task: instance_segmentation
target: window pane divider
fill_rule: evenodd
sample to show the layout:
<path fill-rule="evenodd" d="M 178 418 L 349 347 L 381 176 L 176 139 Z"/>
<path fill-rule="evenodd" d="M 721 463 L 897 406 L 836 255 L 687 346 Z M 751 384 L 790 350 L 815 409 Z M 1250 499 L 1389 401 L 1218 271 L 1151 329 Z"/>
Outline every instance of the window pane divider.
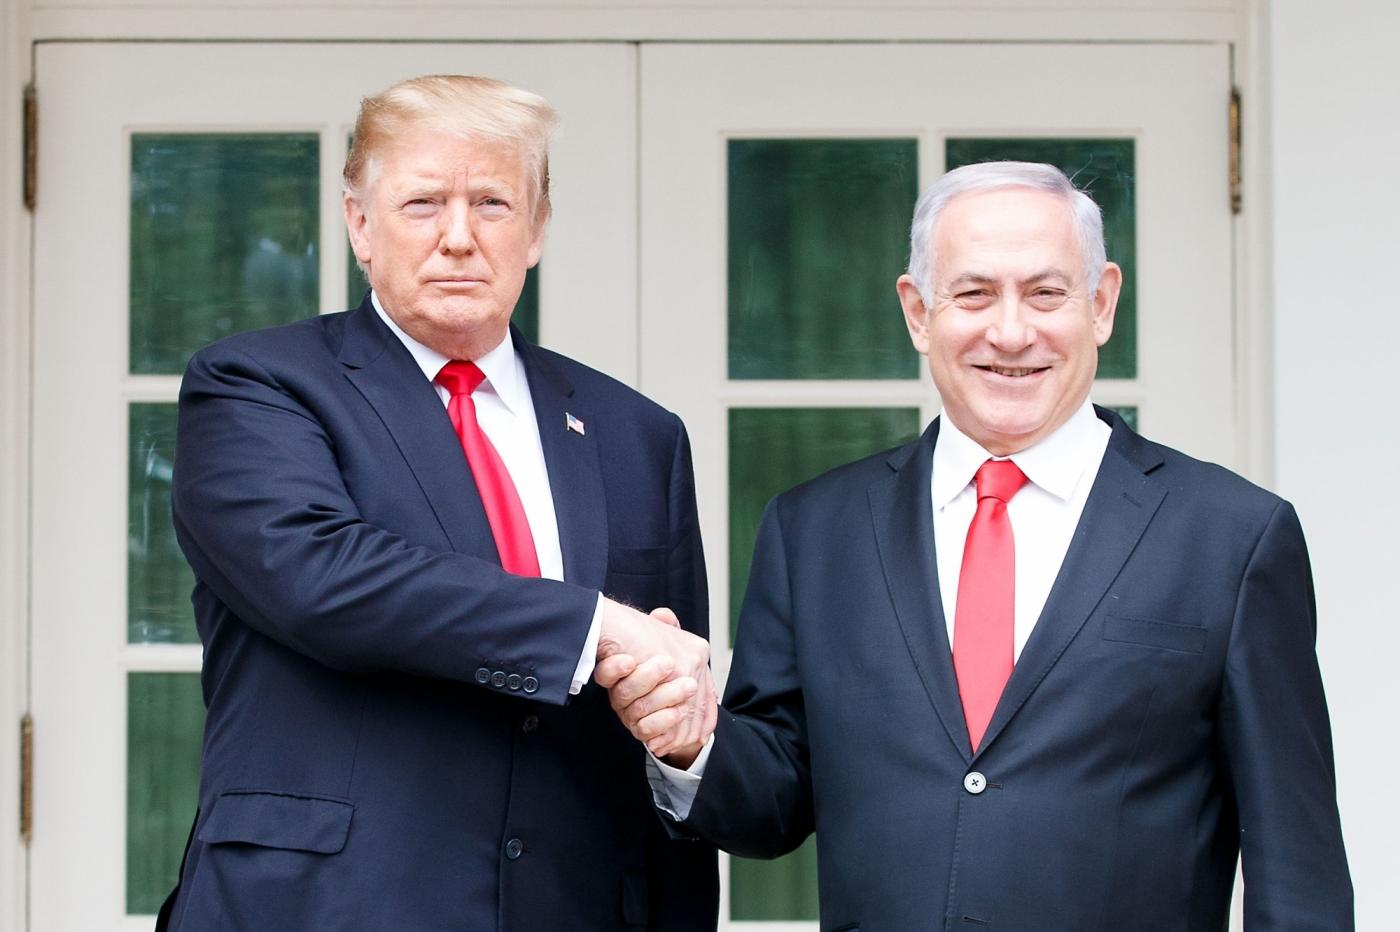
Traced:
<path fill-rule="evenodd" d="M 136 402 L 172 402 L 177 401 L 182 375 L 128 375 L 122 380 L 121 393 L 124 400 Z"/>
<path fill-rule="evenodd" d="M 128 644 L 122 649 L 119 660 L 122 667 L 129 672 L 200 672 L 202 665 L 202 644 Z"/>
<path fill-rule="evenodd" d="M 932 391 L 932 385 L 924 380 L 903 379 L 899 380 L 730 380 L 722 385 L 719 394 L 722 401 L 733 407 L 808 406 L 837 407 L 901 406 L 918 407 L 927 402 Z"/>

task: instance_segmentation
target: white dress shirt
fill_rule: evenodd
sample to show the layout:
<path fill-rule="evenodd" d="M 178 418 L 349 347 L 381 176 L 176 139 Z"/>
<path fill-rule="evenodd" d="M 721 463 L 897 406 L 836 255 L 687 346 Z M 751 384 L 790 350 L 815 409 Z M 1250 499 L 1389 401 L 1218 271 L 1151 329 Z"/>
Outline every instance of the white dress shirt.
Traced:
<path fill-rule="evenodd" d="M 1072 539 L 1107 446 L 1111 429 L 1096 416 L 1088 400 L 1062 426 L 1038 443 L 1009 457 L 1029 480 L 1006 505 L 1015 546 L 1014 657 L 1018 658 L 1045 604 Z M 931 485 L 934 534 L 940 592 L 950 646 L 954 639 L 954 623 L 960 573 L 967 532 L 976 509 L 975 473 L 986 460 L 994 458 L 944 415 L 934 450 Z"/>
<path fill-rule="evenodd" d="M 1032 446 L 1009 457 L 1029 479 L 1006 506 L 1013 531 L 1016 563 L 1014 655 L 1017 659 L 1043 609 L 1074 534 L 1107 447 L 1111 429 L 1097 417 L 1087 398 L 1064 425 Z M 975 472 L 988 459 L 995 458 L 943 416 L 933 452 L 931 486 L 934 536 L 939 584 L 949 644 L 953 644 L 956 598 L 967 532 L 976 510 Z M 713 735 L 688 771 L 672 767 L 648 754 L 648 774 L 657 806 L 677 820 L 684 819 L 690 810 L 714 741 Z"/>
<path fill-rule="evenodd" d="M 529 525 L 542 578 L 563 581 L 563 559 L 553 498 L 527 376 L 508 329 L 502 343 L 474 361 L 486 378 L 472 394 L 479 425 L 505 465 L 521 501 Z M 403 331 L 383 309 L 376 294 L 370 294 L 375 311 L 413 357 L 446 406 L 451 397 L 448 391 L 433 380 L 450 358 L 422 344 Z M 576 695 L 592 675 L 601 623 L 602 593 L 569 691 Z"/>

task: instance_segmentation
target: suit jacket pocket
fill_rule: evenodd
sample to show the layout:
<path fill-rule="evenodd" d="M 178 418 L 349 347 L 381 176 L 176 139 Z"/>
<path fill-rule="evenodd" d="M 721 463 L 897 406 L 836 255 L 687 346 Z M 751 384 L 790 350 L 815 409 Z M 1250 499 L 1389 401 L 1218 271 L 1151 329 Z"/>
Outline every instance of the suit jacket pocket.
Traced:
<path fill-rule="evenodd" d="M 335 798 L 287 794 L 263 791 L 231 790 L 220 795 L 197 837 L 206 844 L 241 843 L 265 847 L 335 855 L 345 847 L 354 807 L 350 801 Z"/>
<path fill-rule="evenodd" d="M 610 545 L 608 553 L 607 572 L 611 575 L 617 574 L 631 576 L 657 576 L 665 572 L 667 550 L 663 547 L 625 547 Z"/>
<path fill-rule="evenodd" d="M 1110 615 L 1105 618 L 1103 636 L 1105 640 L 1149 646 L 1181 652 L 1199 654 L 1203 652 L 1206 644 L 1207 632 L 1204 627 L 1167 622 L 1149 619 L 1123 617 Z"/>

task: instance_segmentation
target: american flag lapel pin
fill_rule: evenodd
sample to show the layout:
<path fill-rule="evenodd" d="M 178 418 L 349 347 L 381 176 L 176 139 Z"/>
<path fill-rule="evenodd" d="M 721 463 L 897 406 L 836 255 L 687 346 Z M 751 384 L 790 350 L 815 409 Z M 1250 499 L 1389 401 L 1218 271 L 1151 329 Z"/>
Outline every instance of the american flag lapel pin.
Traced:
<path fill-rule="evenodd" d="M 566 428 L 576 433 L 581 436 L 585 436 L 585 426 L 583 421 L 570 413 L 566 412 Z"/>

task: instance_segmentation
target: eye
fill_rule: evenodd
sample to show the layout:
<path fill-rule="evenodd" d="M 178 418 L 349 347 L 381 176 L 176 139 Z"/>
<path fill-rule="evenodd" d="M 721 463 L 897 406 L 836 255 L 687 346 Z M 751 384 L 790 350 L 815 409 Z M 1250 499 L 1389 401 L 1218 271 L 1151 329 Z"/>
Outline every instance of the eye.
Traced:
<path fill-rule="evenodd" d="M 988 306 L 994 301 L 994 295 L 990 290 L 983 288 L 970 288 L 954 293 L 954 300 L 960 307 L 977 310 Z"/>
<path fill-rule="evenodd" d="M 1058 308 L 1068 300 L 1069 294 L 1065 289 L 1047 286 L 1042 286 L 1031 291 L 1028 297 L 1029 302 L 1038 309 L 1045 310 L 1052 310 Z"/>
<path fill-rule="evenodd" d="M 437 203 L 430 198 L 422 197 L 408 200 L 402 206 L 403 213 L 411 217 L 427 217 L 433 215 L 437 209 Z"/>

